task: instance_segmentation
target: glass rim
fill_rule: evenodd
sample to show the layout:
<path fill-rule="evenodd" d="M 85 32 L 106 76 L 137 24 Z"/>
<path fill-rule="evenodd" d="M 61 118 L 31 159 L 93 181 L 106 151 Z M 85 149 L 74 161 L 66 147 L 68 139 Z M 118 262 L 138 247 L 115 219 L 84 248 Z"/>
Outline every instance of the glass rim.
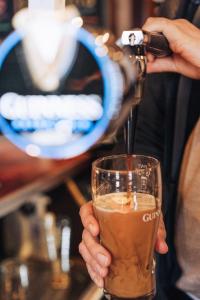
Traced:
<path fill-rule="evenodd" d="M 136 171 L 134 170 L 119 170 L 109 169 L 105 169 L 101 167 L 96 166 L 101 162 L 108 160 L 120 158 L 132 157 L 137 158 L 144 158 L 152 160 L 155 164 L 152 166 L 150 167 L 153 168 L 153 169 L 160 166 L 160 161 L 156 158 L 148 155 L 132 154 L 131 155 L 125 154 L 118 154 L 120 155 L 115 154 L 117 155 L 112 155 L 106 156 L 99 158 L 92 162 L 92 167 L 93 171 L 94 169 L 99 171 L 102 172 L 111 172 L 128 173 Z"/>

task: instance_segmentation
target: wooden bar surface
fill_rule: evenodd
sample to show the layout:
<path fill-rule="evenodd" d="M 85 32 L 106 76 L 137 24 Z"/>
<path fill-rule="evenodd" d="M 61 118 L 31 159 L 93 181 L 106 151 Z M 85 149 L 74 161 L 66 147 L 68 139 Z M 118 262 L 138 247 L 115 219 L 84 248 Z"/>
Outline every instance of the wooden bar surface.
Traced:
<path fill-rule="evenodd" d="M 4 215 L 26 201 L 27 198 L 35 193 L 39 193 L 45 191 L 58 184 L 67 177 L 78 173 L 89 163 L 90 155 L 87 153 L 71 159 L 63 160 L 57 160 L 43 159 L 31 157 L 19 149 L 4 138 L 0 136 L 0 216 Z"/>

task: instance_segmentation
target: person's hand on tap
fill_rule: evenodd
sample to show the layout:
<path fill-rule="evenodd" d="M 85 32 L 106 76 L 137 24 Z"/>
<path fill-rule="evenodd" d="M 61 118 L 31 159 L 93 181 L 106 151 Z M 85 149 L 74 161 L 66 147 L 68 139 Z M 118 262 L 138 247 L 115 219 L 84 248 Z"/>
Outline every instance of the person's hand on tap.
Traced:
<path fill-rule="evenodd" d="M 100 243 L 98 238 L 99 232 L 99 226 L 97 221 L 95 218 L 93 210 L 92 204 L 93 203 L 89 202 L 82 206 L 80 210 L 80 214 L 82 222 L 84 229 L 82 236 L 82 241 L 79 246 L 79 251 L 86 263 L 87 268 L 91 278 L 95 283 L 98 287 L 103 288 L 103 278 L 107 275 L 109 266 L 111 262 L 111 255 Z M 166 233 L 164 223 L 161 217 L 158 231 L 156 244 L 155 245 L 155 249 L 158 253 L 163 254 L 167 253 L 168 247 L 165 241 L 166 237 Z"/>
<path fill-rule="evenodd" d="M 162 32 L 167 39 L 170 47 L 173 53 L 172 55 L 164 58 L 155 58 L 149 54 L 148 55 L 147 73 L 164 72 L 176 72 L 189 77 L 196 79 L 200 79 L 200 29 L 199 29 L 188 21 L 183 19 L 172 20 L 165 18 L 148 18 L 144 25 L 142 29 L 146 31 L 153 32 Z"/>

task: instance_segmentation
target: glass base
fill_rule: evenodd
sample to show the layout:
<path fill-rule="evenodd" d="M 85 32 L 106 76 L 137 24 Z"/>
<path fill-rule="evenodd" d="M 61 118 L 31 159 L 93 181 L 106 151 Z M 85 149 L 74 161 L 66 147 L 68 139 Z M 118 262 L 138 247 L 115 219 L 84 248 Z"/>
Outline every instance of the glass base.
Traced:
<path fill-rule="evenodd" d="M 104 295 L 105 299 L 110 300 L 153 300 L 155 295 L 155 293 L 153 292 L 150 294 L 138 297 L 125 298 L 119 297 L 109 294 L 105 291 L 104 290 Z"/>

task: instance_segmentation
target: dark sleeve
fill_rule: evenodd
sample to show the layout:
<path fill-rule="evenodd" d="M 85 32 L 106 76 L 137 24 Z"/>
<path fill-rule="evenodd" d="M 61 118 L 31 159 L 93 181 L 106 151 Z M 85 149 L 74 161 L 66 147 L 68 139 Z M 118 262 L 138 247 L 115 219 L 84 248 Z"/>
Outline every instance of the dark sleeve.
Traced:
<path fill-rule="evenodd" d="M 147 155 L 152 156 L 162 161 L 164 153 L 164 143 L 165 135 L 164 124 L 166 111 L 165 108 L 165 85 L 164 74 L 153 74 L 147 76 L 145 80 L 145 84 L 143 98 L 139 106 L 135 140 L 134 146 L 135 150 L 134 153 L 143 155 Z M 117 135 L 117 141 L 112 151 L 112 154 L 117 154 L 126 153 L 124 138 L 124 128 L 121 128 Z"/>
<path fill-rule="evenodd" d="M 136 129 L 135 146 L 135 153 L 140 154 L 149 155 L 158 158 L 161 162 L 163 158 L 164 136 L 165 110 L 165 95 L 164 74 L 153 74 L 147 76 L 144 89 L 144 95 L 139 107 L 137 125 Z"/>

